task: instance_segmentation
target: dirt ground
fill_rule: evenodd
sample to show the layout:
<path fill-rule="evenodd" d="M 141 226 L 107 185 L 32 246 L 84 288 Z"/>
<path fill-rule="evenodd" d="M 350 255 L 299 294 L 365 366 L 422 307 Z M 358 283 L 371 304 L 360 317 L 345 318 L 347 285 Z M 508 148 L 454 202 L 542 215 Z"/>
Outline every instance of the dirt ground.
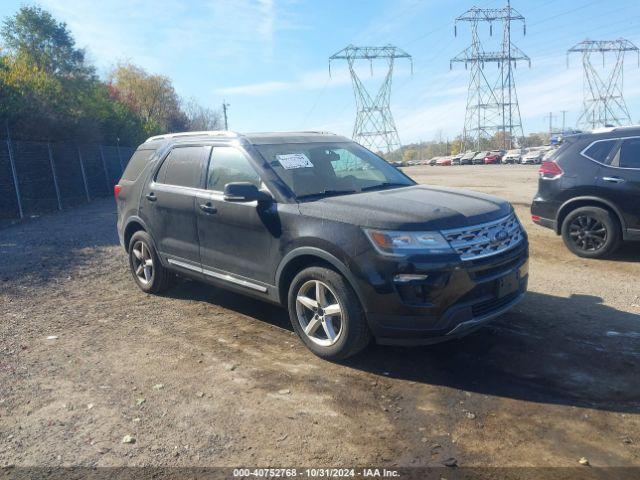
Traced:
<path fill-rule="evenodd" d="M 125 254 L 117 243 L 114 203 L 111 198 L 0 230 L 0 466 L 115 466 L 130 465 L 177 466 L 344 466 L 363 465 L 438 466 L 452 456 L 460 466 L 576 466 L 582 456 L 595 466 L 640 466 L 640 248 L 629 244 L 613 260 L 587 261 L 571 255 L 553 232 L 531 224 L 527 208 L 536 188 L 536 166 L 467 166 L 463 167 L 410 167 L 406 171 L 422 183 L 466 187 L 498 195 L 513 202 L 531 240 L 530 292 L 524 302 L 491 325 L 459 341 L 429 347 L 411 348 L 371 346 L 361 355 L 341 365 L 316 359 L 293 334 L 285 310 L 193 282 L 183 281 L 162 297 L 147 296 L 136 288 L 128 272 Z M 129 434 L 136 443 L 121 442 Z"/>

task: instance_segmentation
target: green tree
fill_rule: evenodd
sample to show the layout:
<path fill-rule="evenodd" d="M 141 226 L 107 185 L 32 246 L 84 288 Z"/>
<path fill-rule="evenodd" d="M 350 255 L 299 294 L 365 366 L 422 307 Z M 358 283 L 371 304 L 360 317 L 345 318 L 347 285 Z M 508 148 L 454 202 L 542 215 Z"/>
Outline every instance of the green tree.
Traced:
<path fill-rule="evenodd" d="M 65 24 L 57 21 L 50 13 L 36 6 L 27 6 L 19 9 L 17 13 L 0 22 L 0 38 L 5 46 L 0 51 L 0 126 L 8 126 L 13 137 L 36 140 L 67 140 L 132 145 L 138 144 L 147 136 L 160 133 L 185 130 L 204 130 L 220 128 L 220 112 L 200 105 L 192 100 L 183 104 L 168 77 L 148 73 L 140 67 L 130 64 L 118 65 L 111 74 L 108 82 L 101 81 L 95 74 L 94 68 L 86 62 L 84 50 L 76 48 L 75 40 Z"/>
<path fill-rule="evenodd" d="M 50 13 L 37 6 L 22 6 L 15 15 L 4 20 L 0 29 L 0 34 L 8 51 L 18 55 L 27 55 L 40 67 L 49 73 L 73 76 L 94 76 L 94 69 L 85 63 L 85 54 L 83 50 L 76 48 L 74 40 L 65 23 L 56 21 Z"/>
<path fill-rule="evenodd" d="M 0 62 L 0 95 L 2 99 L 0 103 L 0 119 L 19 131 L 29 135 L 35 135 L 38 130 L 36 138 L 45 137 L 55 128 L 64 126 L 66 120 L 64 114 L 64 105 L 65 97 L 61 83 L 53 76 L 31 61 L 30 57 L 23 55 L 3 56 Z"/>

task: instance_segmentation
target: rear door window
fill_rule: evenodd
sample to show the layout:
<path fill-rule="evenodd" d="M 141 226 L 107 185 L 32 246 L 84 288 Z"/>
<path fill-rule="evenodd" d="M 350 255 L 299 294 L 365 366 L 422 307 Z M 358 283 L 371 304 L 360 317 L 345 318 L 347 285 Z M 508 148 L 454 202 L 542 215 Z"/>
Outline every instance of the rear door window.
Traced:
<path fill-rule="evenodd" d="M 169 185 L 197 188 L 201 188 L 201 179 L 205 154 L 209 147 L 197 146 L 188 146 L 186 147 L 177 147 L 171 150 L 161 166 L 156 176 L 156 182 Z"/>
<path fill-rule="evenodd" d="M 593 143 L 584 151 L 583 155 L 597 162 L 605 164 L 609 164 L 611 161 L 613 147 L 617 144 L 617 140 L 607 140 L 603 141 L 598 141 Z"/>
<path fill-rule="evenodd" d="M 626 168 L 640 169 L 640 138 L 632 138 L 623 140 L 619 151 L 618 164 L 619 167 Z"/>

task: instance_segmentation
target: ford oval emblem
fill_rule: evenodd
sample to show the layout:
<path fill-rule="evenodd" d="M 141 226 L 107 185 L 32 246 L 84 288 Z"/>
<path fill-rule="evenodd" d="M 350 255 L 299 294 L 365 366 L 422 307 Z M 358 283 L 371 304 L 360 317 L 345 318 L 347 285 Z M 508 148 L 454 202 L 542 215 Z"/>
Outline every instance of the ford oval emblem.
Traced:
<path fill-rule="evenodd" d="M 504 242 L 508 237 L 508 233 L 506 230 L 502 229 L 496 232 L 492 235 L 491 242 L 492 243 L 494 244 Z"/>

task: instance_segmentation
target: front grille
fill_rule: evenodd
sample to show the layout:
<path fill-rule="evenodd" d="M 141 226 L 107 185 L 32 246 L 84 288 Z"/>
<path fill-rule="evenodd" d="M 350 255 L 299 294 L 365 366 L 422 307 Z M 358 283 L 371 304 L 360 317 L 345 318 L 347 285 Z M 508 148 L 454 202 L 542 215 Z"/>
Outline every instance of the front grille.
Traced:
<path fill-rule="evenodd" d="M 498 253 L 490 257 L 481 258 L 472 262 L 467 269 L 471 278 L 477 281 L 483 281 L 487 279 L 496 277 L 506 273 L 520 266 L 525 260 L 527 252 L 522 243 L 509 250 Z"/>
<path fill-rule="evenodd" d="M 514 213 L 508 216 L 496 221 L 486 223 L 473 226 L 447 230 L 441 232 L 448 241 L 452 247 L 460 256 L 462 260 L 473 260 L 497 254 L 505 251 L 519 244 L 524 239 L 522 229 Z"/>

